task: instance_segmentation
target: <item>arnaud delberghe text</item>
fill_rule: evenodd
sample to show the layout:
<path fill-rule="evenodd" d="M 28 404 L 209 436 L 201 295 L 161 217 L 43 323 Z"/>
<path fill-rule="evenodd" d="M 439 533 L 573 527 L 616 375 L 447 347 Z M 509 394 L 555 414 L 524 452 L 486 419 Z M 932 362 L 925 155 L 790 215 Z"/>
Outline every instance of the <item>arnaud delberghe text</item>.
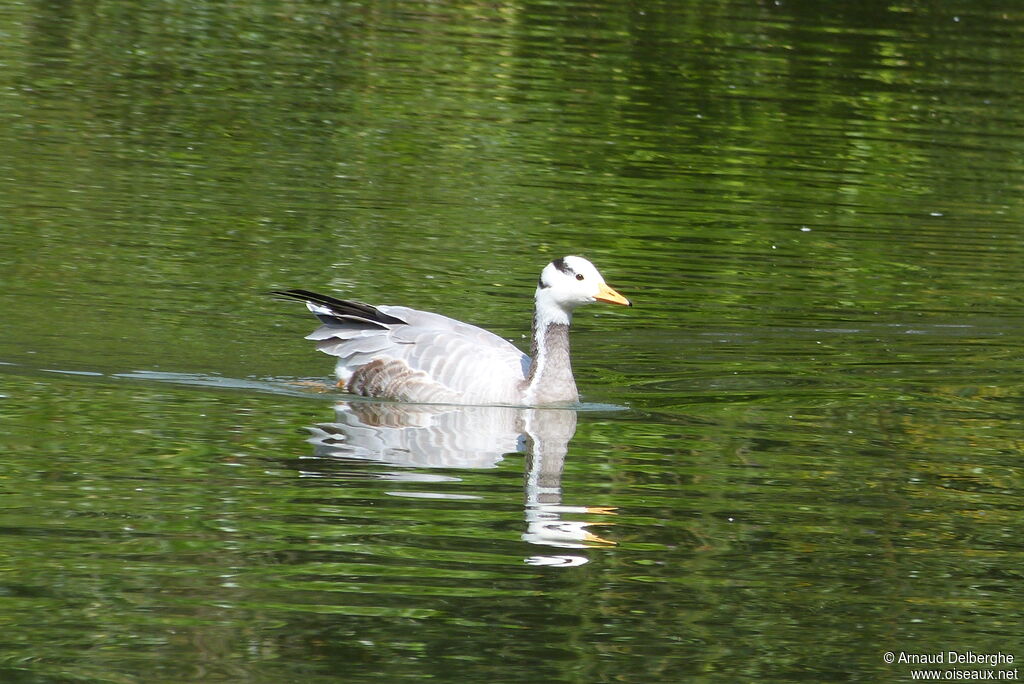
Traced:
<path fill-rule="evenodd" d="M 1002 652 L 983 654 L 969 651 L 959 652 L 950 650 L 950 651 L 930 653 L 913 653 L 899 652 L 895 662 L 909 664 L 961 664 L 986 665 L 993 667 L 1014 662 L 1014 655 Z"/>

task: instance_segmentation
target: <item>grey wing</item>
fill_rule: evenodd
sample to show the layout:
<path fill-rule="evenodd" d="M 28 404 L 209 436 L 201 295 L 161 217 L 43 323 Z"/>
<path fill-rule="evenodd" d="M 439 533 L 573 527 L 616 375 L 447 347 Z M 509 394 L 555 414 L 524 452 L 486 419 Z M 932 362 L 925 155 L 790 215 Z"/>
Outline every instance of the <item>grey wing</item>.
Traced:
<path fill-rule="evenodd" d="M 483 329 L 440 315 L 404 307 L 380 306 L 378 310 L 402 322 L 368 324 L 362 321 L 326 324 L 307 337 L 318 341 L 318 350 L 339 357 L 337 374 L 350 390 L 361 394 L 417 401 L 472 403 L 517 403 L 521 398 L 521 387 L 529 365 L 529 358 L 509 342 Z"/>

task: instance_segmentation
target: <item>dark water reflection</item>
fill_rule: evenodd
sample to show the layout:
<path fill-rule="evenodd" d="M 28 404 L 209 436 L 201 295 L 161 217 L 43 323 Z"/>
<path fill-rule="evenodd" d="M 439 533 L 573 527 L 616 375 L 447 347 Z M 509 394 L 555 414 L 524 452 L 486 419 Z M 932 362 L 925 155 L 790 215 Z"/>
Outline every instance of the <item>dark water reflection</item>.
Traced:
<path fill-rule="evenodd" d="M 1016 623 L 1004 611 L 1014 600 L 1020 554 L 1013 542 L 1017 521 L 1016 396 L 919 384 L 883 396 L 778 383 L 779 376 L 746 377 L 744 391 L 676 393 L 672 411 L 409 410 L 363 402 L 335 405 L 297 393 L 255 393 L 247 383 L 155 383 L 154 379 L 27 373 L 4 375 L 5 554 L 16 561 L 4 575 L 4 610 L 20 627 L 4 665 L 14 678 L 27 669 L 22 658 L 34 652 L 41 677 L 154 668 L 162 679 L 296 677 L 330 681 L 343 662 L 366 678 L 423 675 L 454 678 L 499 667 L 500 676 L 607 680 L 626 667 L 638 677 L 667 680 L 694 675 L 695 663 L 733 673 L 736 658 L 748 678 L 835 678 L 851 653 L 859 670 L 885 672 L 874 661 L 874 646 L 907 640 L 934 649 L 970 630 L 975 648 L 999 650 Z M 102 658 L 76 649 L 84 637 L 103 646 Z"/>

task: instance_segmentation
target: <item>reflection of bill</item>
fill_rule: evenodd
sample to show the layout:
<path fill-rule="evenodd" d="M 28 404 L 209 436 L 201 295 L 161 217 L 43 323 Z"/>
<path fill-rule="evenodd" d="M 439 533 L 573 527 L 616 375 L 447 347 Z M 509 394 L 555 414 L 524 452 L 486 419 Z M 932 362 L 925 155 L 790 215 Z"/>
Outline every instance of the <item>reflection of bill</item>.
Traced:
<path fill-rule="evenodd" d="M 526 453 L 525 516 L 527 527 L 522 539 L 535 544 L 565 548 L 582 548 L 613 543 L 587 531 L 591 523 L 563 519 L 563 515 L 608 515 L 612 509 L 562 505 L 561 477 L 568 446 L 576 430 L 577 412 L 569 409 L 524 409 L 508 407 L 401 404 L 369 401 L 353 401 L 336 404 L 334 421 L 309 428 L 315 457 L 352 459 L 413 468 L 494 468 L 509 453 Z M 575 557 L 533 557 L 527 562 L 540 565 L 578 565 L 587 559 Z M 451 481 L 449 477 L 428 476 L 422 473 L 391 473 L 381 477 L 423 482 L 436 479 Z M 402 496 L 433 496 L 429 493 L 403 492 Z M 444 498 L 464 498 L 445 493 Z"/>
<path fill-rule="evenodd" d="M 579 506 L 566 506 L 562 504 L 561 477 L 569 442 L 574 434 L 576 426 L 576 412 L 564 410 L 528 410 L 526 414 L 525 433 L 528 442 L 526 480 L 526 512 L 527 530 L 522 538 L 533 543 L 565 548 L 584 548 L 597 545 L 608 545 L 613 543 L 589 532 L 586 527 L 595 524 L 562 519 L 562 514 L 613 514 L 613 509 Z"/>

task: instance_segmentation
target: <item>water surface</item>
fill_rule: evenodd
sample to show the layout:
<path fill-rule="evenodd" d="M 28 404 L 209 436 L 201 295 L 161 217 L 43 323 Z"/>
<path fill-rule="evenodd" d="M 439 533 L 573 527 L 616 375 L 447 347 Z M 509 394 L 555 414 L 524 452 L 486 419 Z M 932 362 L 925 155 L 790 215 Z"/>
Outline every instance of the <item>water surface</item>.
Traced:
<path fill-rule="evenodd" d="M 803 2 L 593 3 L 10 3 L 0 11 L 0 445 L 4 507 L 0 520 L 0 679 L 13 682 L 250 681 L 909 681 L 911 667 L 883 662 L 885 651 L 1011 653 L 1023 660 L 1020 427 L 1024 404 L 1024 289 L 1021 174 L 1020 11 L 1004 2 L 820 7 Z M 635 308 L 587 307 L 573 321 L 574 365 L 585 405 L 573 411 L 422 410 L 361 401 L 325 389 L 333 363 L 302 339 L 315 323 L 302 309 L 265 296 L 273 288 L 302 287 L 436 311 L 489 328 L 526 347 L 533 287 L 545 262 L 570 252 L 589 256 Z"/>

